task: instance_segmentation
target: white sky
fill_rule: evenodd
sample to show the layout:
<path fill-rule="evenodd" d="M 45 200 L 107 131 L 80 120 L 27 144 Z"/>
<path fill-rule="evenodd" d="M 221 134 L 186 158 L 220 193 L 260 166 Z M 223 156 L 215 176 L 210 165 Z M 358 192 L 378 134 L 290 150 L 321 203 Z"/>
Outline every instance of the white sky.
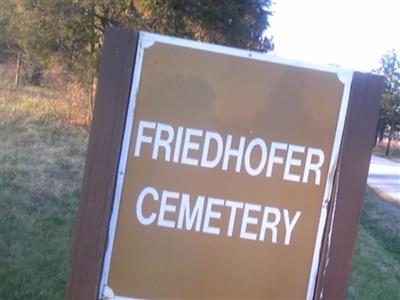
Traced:
<path fill-rule="evenodd" d="M 274 55 L 319 64 L 336 64 L 340 66 L 362 71 L 370 71 L 378 66 L 381 56 L 391 49 L 395 49 L 400 55 L 400 0 L 275 0 L 272 9 L 274 15 L 270 20 L 270 26 L 267 30 L 267 36 L 273 36 L 275 46 Z"/>

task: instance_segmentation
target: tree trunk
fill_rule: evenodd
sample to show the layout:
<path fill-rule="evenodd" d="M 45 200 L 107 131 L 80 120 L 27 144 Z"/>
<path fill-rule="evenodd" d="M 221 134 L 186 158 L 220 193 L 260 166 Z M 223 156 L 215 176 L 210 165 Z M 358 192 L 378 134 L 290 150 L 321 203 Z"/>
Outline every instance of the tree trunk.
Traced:
<path fill-rule="evenodd" d="M 385 153 L 386 156 L 389 156 L 390 148 L 393 135 L 392 128 L 389 133 L 388 141 L 387 146 Z"/>
<path fill-rule="evenodd" d="M 392 114 L 392 118 L 390 128 L 388 140 L 387 146 L 385 154 L 387 156 L 389 156 L 390 148 L 393 137 L 395 131 L 395 127 L 396 121 L 395 123 L 396 117 L 395 119 L 396 110 L 394 106 Z"/>
<path fill-rule="evenodd" d="M 379 133 L 378 142 L 380 143 L 382 142 L 384 138 L 384 134 L 385 128 L 383 127 L 384 128 L 379 128 Z"/>
<path fill-rule="evenodd" d="M 15 77 L 14 88 L 17 89 L 19 84 L 20 78 L 20 73 L 21 57 L 21 53 L 18 53 L 17 59 L 16 72 Z"/>
<path fill-rule="evenodd" d="M 94 103 L 96 92 L 96 83 L 97 81 L 95 76 L 93 75 L 92 74 L 91 85 L 89 99 L 90 110 L 89 115 L 89 122 L 91 122 L 93 117 Z"/>
<path fill-rule="evenodd" d="M 40 86 L 40 85 L 42 78 L 42 70 L 40 66 L 35 65 L 34 64 L 32 73 L 30 77 L 30 83 L 36 86 Z"/>

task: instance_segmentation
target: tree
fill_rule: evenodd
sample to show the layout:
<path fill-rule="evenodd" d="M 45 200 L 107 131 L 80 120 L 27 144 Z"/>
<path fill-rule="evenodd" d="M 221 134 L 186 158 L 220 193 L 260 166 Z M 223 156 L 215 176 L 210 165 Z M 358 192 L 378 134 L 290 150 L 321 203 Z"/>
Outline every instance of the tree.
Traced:
<path fill-rule="evenodd" d="M 180 37 L 265 52 L 273 48 L 272 39 L 266 37 L 264 33 L 269 25 L 271 0 L 226 0 L 222 1 L 200 0 L 89 0 L 85 1 L 69 0 L 48 1 L 44 0 L 7 0 L 0 14 L 0 32 L 9 38 L 3 42 L 0 36 L 0 54 L 4 52 L 7 47 L 15 50 L 15 57 L 20 57 L 19 61 L 30 65 L 32 69 L 31 83 L 39 85 L 43 73 L 56 65 L 61 65 L 89 88 L 89 103 L 93 109 L 94 89 L 105 28 L 118 26 Z M 19 63 L 15 70 L 19 70 Z"/>
<path fill-rule="evenodd" d="M 265 52 L 273 48 L 272 41 L 263 34 L 269 25 L 268 18 L 271 14 L 269 10 L 271 4 L 271 0 L 255 0 L 251 1 L 233 0 L 228 1 L 192 0 L 144 0 L 140 1 L 126 0 L 97 0 L 85 1 L 63 0 L 55 1 L 33 0 L 20 1 L 16 0 L 11 0 L 1 9 L 6 12 L 0 15 L 0 24 L 4 23 L 3 29 L 8 33 L 4 35 L 12 38 L 12 44 L 23 52 L 24 61 L 39 69 L 50 68 L 56 62 L 61 62 L 76 75 L 89 82 L 97 67 L 105 29 L 108 26 L 120 26 L 203 41 Z M 0 51 L 4 50 L 0 40 Z"/>
<path fill-rule="evenodd" d="M 380 142 L 383 138 L 383 135 L 386 128 L 389 127 L 389 137 L 386 151 L 386 155 L 389 155 L 390 147 L 395 131 L 400 129 L 400 58 L 394 49 L 382 56 L 379 69 L 377 70 L 378 74 L 385 76 L 384 88 L 381 103 L 380 112 L 377 129 Z"/>
<path fill-rule="evenodd" d="M 51 13 L 60 4 L 57 2 L 46 2 L 46 5 L 37 5 L 37 1 L 5 1 L 0 18 L 2 26 L 1 30 L 2 34 L 0 50 L 2 55 L 7 51 L 15 56 L 20 56 L 23 62 L 29 65 L 33 69 L 30 79 L 32 84 L 39 84 L 42 76 L 42 69 L 51 67 L 59 48 L 57 40 L 57 27 L 52 21 L 55 17 Z"/>

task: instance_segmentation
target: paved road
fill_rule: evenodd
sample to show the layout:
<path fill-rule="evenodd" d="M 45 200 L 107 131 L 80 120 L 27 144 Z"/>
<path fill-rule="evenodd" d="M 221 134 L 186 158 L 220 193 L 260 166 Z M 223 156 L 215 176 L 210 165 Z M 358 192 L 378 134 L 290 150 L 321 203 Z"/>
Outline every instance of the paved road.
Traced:
<path fill-rule="evenodd" d="M 372 187 L 386 194 L 391 198 L 396 201 L 400 204 L 400 163 L 389 160 L 378 156 L 372 155 L 369 171 L 368 180 L 368 184 Z"/>

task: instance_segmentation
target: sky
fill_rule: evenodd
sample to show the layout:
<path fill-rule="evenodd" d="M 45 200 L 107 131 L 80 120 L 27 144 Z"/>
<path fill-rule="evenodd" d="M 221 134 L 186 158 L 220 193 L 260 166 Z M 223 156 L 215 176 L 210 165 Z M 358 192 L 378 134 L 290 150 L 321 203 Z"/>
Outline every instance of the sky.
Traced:
<path fill-rule="evenodd" d="M 273 15 L 270 19 L 270 27 L 266 32 L 269 38 L 272 34 L 275 48 L 272 54 L 278 56 L 318 64 L 332 64 L 351 69 L 368 72 L 378 67 L 381 56 L 393 48 L 400 56 L 400 0 L 273 0 Z"/>

